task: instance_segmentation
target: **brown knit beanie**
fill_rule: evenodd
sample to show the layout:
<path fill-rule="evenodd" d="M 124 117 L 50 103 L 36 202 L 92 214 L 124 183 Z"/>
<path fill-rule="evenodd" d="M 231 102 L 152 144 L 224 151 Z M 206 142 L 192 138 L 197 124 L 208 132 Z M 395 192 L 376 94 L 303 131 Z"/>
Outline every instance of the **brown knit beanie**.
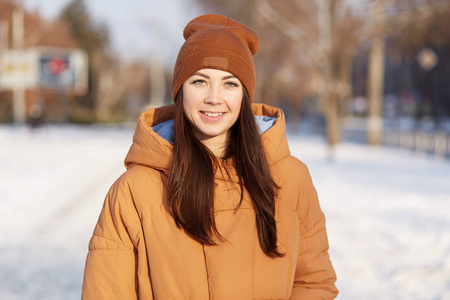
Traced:
<path fill-rule="evenodd" d="M 259 47 L 259 38 L 256 32 L 240 23 L 232 19 L 220 15 L 210 14 L 197 17 L 188 23 L 185 28 L 183 33 L 185 41 L 179 52 L 174 69 L 174 73 L 172 85 L 172 94 L 174 101 L 179 90 L 183 84 L 192 74 L 201 69 L 206 68 L 218 69 L 231 73 L 238 78 L 248 91 L 250 102 L 252 102 L 255 88 L 255 68 L 253 58 Z"/>

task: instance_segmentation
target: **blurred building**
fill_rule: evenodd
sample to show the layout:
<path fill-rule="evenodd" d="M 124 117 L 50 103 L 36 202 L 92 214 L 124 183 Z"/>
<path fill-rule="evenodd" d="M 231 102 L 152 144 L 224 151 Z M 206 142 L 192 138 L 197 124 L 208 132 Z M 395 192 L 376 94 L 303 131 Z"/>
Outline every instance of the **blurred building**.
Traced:
<path fill-rule="evenodd" d="M 42 19 L 38 13 L 27 13 L 20 6 L 9 0 L 0 0 L 0 122 L 10 122 L 15 121 L 21 123 L 29 120 L 32 107 L 41 106 L 44 118 L 49 121 L 65 121 L 68 117 L 68 108 L 75 96 L 84 94 L 87 90 L 87 61 L 86 54 L 81 50 L 78 42 L 71 34 L 69 29 L 65 23 L 58 21 L 49 22 Z"/>

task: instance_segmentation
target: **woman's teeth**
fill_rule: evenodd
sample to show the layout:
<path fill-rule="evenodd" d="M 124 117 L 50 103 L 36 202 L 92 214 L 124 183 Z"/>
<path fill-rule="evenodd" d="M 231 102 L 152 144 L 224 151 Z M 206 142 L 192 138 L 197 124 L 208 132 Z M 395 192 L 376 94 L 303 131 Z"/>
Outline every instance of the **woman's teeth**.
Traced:
<path fill-rule="evenodd" d="M 212 113 L 204 112 L 204 114 L 210 117 L 217 117 L 222 115 L 224 113 Z"/>

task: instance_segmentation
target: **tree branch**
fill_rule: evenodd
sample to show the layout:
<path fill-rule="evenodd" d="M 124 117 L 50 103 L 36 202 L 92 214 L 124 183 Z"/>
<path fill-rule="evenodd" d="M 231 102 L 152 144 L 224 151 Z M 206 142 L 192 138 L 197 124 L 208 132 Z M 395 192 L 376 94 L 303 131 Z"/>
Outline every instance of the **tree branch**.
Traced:
<path fill-rule="evenodd" d="M 316 62 L 322 61 L 323 55 L 322 51 L 319 50 L 317 46 L 316 47 L 312 46 L 318 44 L 311 41 L 303 29 L 286 19 L 283 15 L 273 8 L 267 0 L 256 0 L 255 2 L 256 10 L 265 20 L 271 24 L 287 37 L 298 44 L 305 52 L 308 56 Z"/>

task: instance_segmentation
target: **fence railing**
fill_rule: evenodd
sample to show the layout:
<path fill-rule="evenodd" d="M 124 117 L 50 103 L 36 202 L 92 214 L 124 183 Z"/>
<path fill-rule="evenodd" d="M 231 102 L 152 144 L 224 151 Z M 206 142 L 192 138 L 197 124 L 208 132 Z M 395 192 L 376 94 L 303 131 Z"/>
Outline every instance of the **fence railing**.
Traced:
<path fill-rule="evenodd" d="M 391 130 L 383 132 L 383 144 L 396 147 L 409 149 L 418 153 L 433 155 L 439 157 L 450 159 L 450 134 L 443 132 L 408 131 L 396 130 Z"/>
<path fill-rule="evenodd" d="M 446 159 L 450 160 L 450 131 L 446 130 L 429 130 L 406 128 L 399 129 L 389 126 L 385 126 L 383 134 L 382 145 L 399 148 L 406 149 L 419 153 Z M 348 141 L 367 144 L 367 129 L 365 120 L 351 120 L 343 123 L 343 139 Z"/>

